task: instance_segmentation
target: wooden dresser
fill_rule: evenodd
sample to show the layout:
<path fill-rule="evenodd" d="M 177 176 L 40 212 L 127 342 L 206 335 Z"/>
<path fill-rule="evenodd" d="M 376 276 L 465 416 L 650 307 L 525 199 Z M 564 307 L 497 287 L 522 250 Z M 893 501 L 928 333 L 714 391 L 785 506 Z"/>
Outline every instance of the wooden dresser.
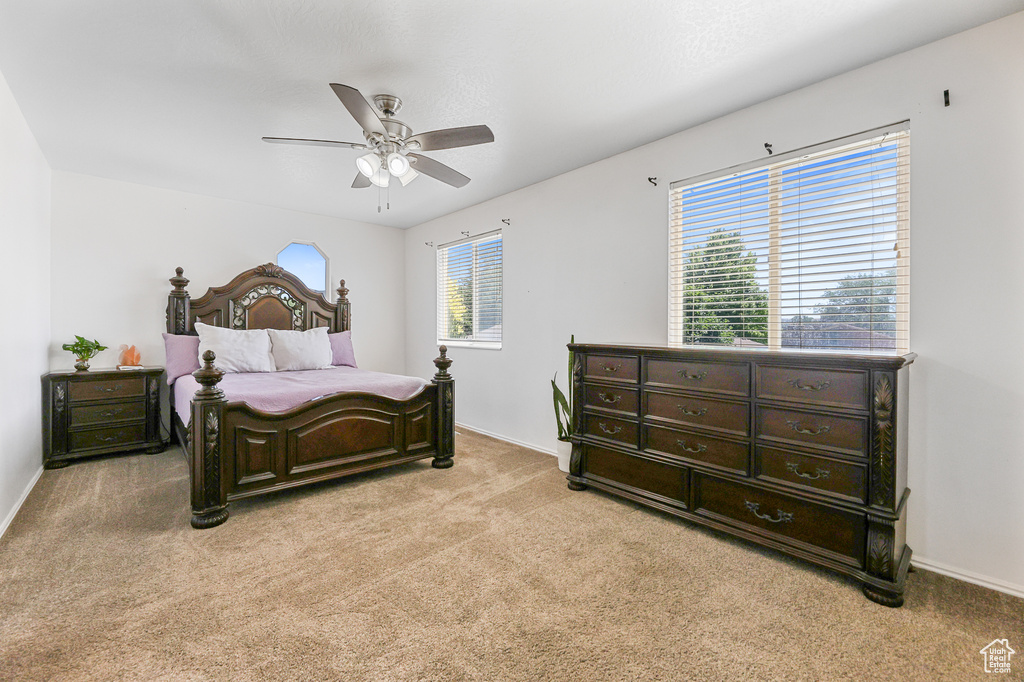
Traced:
<path fill-rule="evenodd" d="M 71 459 L 95 455 L 143 449 L 151 453 L 163 451 L 163 444 L 160 432 L 160 384 L 163 371 L 162 367 L 147 367 L 140 370 L 120 370 L 58 371 L 42 376 L 43 464 L 48 469 L 66 466 Z"/>
<path fill-rule="evenodd" d="M 893 608 L 901 605 L 912 550 L 905 545 L 907 447 L 906 416 L 909 366 L 916 357 L 702 348 L 680 349 L 571 344 L 574 354 L 573 447 L 568 486 L 575 491 L 591 486 L 729 533 L 856 578 L 869 599 Z"/>

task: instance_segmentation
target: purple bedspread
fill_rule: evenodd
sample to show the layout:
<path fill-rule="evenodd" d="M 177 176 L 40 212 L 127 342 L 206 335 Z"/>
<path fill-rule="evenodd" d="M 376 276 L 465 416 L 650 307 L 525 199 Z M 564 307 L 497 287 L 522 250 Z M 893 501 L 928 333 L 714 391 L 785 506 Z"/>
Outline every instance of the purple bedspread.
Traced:
<path fill-rule="evenodd" d="M 315 398 L 341 392 L 366 392 L 398 400 L 406 400 L 421 392 L 429 382 L 419 378 L 368 371 L 350 367 L 339 366 L 328 369 L 258 373 L 226 373 L 218 385 L 229 402 L 244 401 L 255 409 L 267 412 L 283 412 Z M 201 386 L 189 373 L 178 378 L 174 384 L 174 409 L 186 425 L 190 418 L 190 399 Z"/>

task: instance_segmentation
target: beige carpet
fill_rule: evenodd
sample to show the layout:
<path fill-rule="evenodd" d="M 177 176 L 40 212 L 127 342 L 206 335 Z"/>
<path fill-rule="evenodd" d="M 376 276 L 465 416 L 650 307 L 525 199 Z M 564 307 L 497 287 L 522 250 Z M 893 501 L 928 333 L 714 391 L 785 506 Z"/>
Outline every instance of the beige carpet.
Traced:
<path fill-rule="evenodd" d="M 216 529 L 196 532 L 188 524 L 186 468 L 179 452 L 87 460 L 64 469 L 45 472 L 0 543 L 0 680 L 777 680 L 786 679 L 917 680 L 984 679 L 980 649 L 996 638 L 1008 638 L 1017 652 L 1013 677 L 1024 673 L 1024 601 L 923 571 L 910 575 L 905 608 L 892 610 L 866 601 L 856 585 L 843 578 L 594 491 L 569 492 L 553 457 L 460 430 L 455 468 L 439 472 L 423 461 L 399 469 L 233 504 L 231 520 Z"/>

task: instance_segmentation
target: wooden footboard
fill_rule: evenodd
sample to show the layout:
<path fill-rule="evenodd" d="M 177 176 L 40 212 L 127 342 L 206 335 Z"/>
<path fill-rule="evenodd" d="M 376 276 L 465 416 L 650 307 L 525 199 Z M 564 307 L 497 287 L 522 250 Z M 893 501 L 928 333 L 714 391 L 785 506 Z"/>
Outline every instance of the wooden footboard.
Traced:
<path fill-rule="evenodd" d="M 217 385 L 224 374 L 214 366 L 215 355 L 208 350 L 203 356 L 204 366 L 192 374 L 202 386 L 192 399 L 192 412 L 187 437 L 191 478 L 192 527 L 211 528 L 228 519 L 228 501 L 431 457 L 434 468 L 452 467 L 454 450 L 454 382 L 447 370 L 452 361 L 446 357 L 446 348 L 441 346 L 434 380 L 421 393 L 404 402 L 369 394 L 341 394 L 318 399 L 282 414 L 256 411 L 244 403 L 228 403 Z"/>

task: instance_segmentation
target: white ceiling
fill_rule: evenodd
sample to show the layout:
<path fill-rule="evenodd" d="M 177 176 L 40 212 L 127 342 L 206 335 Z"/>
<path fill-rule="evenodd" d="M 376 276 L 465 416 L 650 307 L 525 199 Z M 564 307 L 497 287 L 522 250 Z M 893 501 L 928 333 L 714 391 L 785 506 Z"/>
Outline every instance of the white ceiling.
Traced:
<path fill-rule="evenodd" d="M 0 67 L 48 161 L 54 169 L 406 228 L 540 181 L 803 86 L 1024 9 L 1022 0 L 307 0 L 0 0 Z M 261 136 L 317 138 L 363 142 L 360 129 L 327 85 L 332 81 L 356 87 L 366 96 L 388 91 L 405 101 L 398 117 L 417 131 L 485 123 L 494 131 L 495 143 L 426 154 L 473 178 L 467 186 L 457 190 L 426 176 L 390 189 L 390 208 L 378 213 L 378 189 L 350 189 L 359 152 L 343 149 L 265 144 Z"/>

